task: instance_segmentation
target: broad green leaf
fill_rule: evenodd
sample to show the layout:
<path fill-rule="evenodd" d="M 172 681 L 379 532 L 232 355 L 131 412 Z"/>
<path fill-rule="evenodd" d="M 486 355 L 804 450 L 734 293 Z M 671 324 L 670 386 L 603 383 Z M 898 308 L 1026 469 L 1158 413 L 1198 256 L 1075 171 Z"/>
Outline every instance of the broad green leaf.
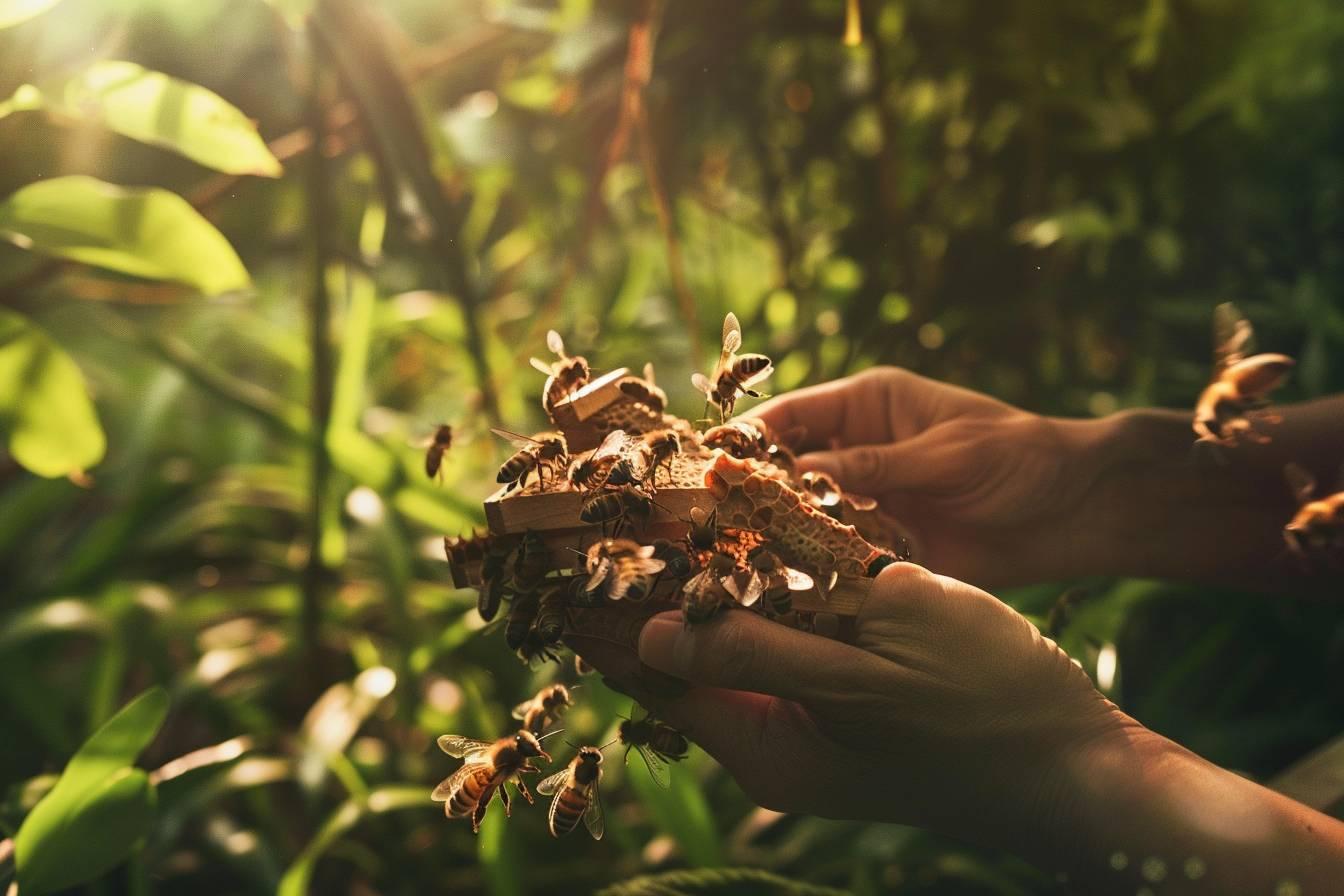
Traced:
<path fill-rule="evenodd" d="M 26 822 L 16 839 L 15 861 L 20 893 L 35 895 L 65 889 L 96 877 L 123 862 L 138 842 L 150 831 L 156 809 L 156 795 L 145 771 L 124 766 L 92 788 L 58 825 L 25 838 Z"/>
<path fill-rule="evenodd" d="M 309 884 L 316 864 L 326 850 L 352 828 L 363 816 L 407 809 L 431 809 L 437 806 L 428 799 L 428 791 L 424 787 L 390 786 L 374 790 L 363 800 L 349 799 L 328 818 L 322 827 L 284 874 L 277 889 L 278 896 L 306 896 L 310 891 Z"/>
<path fill-rule="evenodd" d="M 39 15 L 56 4 L 60 0 L 0 0 L 0 30 L 22 23 Z"/>
<path fill-rule="evenodd" d="M 0 311 L 0 430 L 6 435 L 10 454 L 27 469 L 44 477 L 57 477 L 88 470 L 103 458 L 107 442 L 77 365 L 49 336 L 25 317 L 8 311 Z"/>
<path fill-rule="evenodd" d="M 94 733 L 70 761 L 54 788 L 26 817 L 15 838 L 15 860 L 21 891 L 34 894 L 67 887 L 96 875 L 120 862 L 149 827 L 154 807 L 154 793 L 144 772 L 128 767 L 158 732 L 168 709 L 168 693 L 157 686 L 138 696 Z"/>
<path fill-rule="evenodd" d="M 707 800 L 694 776 L 681 764 L 672 766 L 669 789 L 660 788 L 649 775 L 647 767 L 639 757 L 632 757 L 628 765 L 630 784 L 661 830 L 674 838 L 689 863 L 699 867 L 712 867 L 724 864 L 722 847 Z"/>
<path fill-rule="evenodd" d="M 144 68 L 132 62 L 111 60 L 96 62 L 65 85 L 62 111 L 99 121 L 113 131 L 136 140 L 173 150 L 203 165 L 228 173 L 277 177 L 283 170 L 260 136 L 253 121 L 227 101 L 207 88 Z"/>
<path fill-rule="evenodd" d="M 76 175 L 52 178 L 27 185 L 0 202 L 0 237 L 24 248 L 140 277 L 184 283 L 211 295 L 247 288 L 250 284 L 248 273 L 228 241 L 182 197 L 158 188 L 124 188 L 85 176 Z"/>

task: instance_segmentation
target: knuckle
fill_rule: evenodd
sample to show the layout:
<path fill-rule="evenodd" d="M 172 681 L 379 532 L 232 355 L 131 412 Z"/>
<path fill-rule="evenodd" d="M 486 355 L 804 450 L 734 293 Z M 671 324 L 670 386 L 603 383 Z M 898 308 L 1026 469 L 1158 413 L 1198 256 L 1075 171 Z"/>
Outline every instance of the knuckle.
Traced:
<path fill-rule="evenodd" d="M 854 449 L 849 458 L 849 464 L 844 472 L 851 485 L 858 485 L 873 480 L 880 480 L 887 466 L 886 453 L 877 446 L 861 446 Z"/>

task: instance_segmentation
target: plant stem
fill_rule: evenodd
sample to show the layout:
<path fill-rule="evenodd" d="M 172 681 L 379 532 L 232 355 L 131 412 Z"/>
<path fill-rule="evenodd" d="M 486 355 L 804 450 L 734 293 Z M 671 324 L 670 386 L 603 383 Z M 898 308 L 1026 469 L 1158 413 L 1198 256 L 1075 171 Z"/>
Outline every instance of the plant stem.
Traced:
<path fill-rule="evenodd" d="M 309 155 L 307 202 L 312 249 L 312 283 L 308 309 L 311 362 L 309 455 L 310 471 L 308 518 L 308 553 L 302 578 L 301 631 L 303 650 L 310 655 L 317 650 L 322 610 L 322 595 L 326 578 L 321 549 L 321 540 L 332 465 L 327 443 L 333 400 L 334 362 L 331 341 L 331 308 L 325 272 L 332 254 L 330 227 L 333 213 L 330 200 L 328 160 L 323 152 L 317 150 Z M 326 136 L 326 112 L 322 100 L 322 67 L 316 38 L 313 34 L 310 53 L 311 81 L 307 110 L 314 146 L 320 148 Z"/>

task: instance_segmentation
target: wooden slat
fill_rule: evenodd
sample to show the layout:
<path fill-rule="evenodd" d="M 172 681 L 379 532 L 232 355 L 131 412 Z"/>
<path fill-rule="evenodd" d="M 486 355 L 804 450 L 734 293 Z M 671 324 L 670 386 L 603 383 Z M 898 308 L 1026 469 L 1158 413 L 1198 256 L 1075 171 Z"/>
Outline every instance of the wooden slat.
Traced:
<path fill-rule="evenodd" d="M 489 529 L 492 534 L 516 534 L 531 530 L 573 529 L 578 521 L 584 497 L 577 491 L 506 495 L 502 489 L 486 499 L 484 506 Z M 691 507 L 701 507 L 707 510 L 713 508 L 713 498 L 706 488 L 675 488 L 665 487 L 657 490 L 651 522 L 672 522 L 689 519 Z"/>
<path fill-rule="evenodd" d="M 552 410 L 558 424 L 563 428 L 585 421 L 617 400 L 624 400 L 625 396 L 615 384 L 618 380 L 629 374 L 628 368 L 620 367 L 606 373 L 590 382 L 556 404 Z"/>

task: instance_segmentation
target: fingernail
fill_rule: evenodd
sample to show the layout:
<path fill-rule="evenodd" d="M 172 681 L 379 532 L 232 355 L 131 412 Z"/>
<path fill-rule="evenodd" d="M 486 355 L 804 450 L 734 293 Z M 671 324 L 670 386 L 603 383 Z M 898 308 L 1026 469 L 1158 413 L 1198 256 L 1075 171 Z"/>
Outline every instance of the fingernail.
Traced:
<path fill-rule="evenodd" d="M 678 675 L 689 665 L 690 637 L 681 619 L 675 615 L 664 614 L 652 617 L 642 628 L 639 639 L 638 648 L 640 659 L 649 666 L 670 674 Z"/>

